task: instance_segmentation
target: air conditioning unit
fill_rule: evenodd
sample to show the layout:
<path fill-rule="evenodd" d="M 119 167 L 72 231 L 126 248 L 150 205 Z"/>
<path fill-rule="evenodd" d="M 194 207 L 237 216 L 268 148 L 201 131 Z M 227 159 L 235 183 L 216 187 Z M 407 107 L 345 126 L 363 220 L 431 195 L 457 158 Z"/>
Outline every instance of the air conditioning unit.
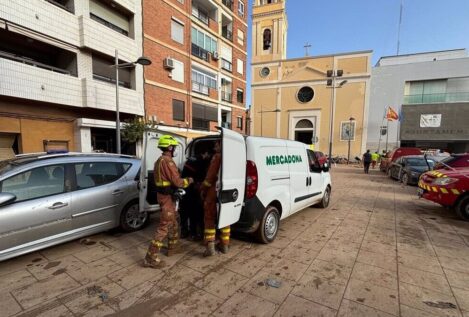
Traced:
<path fill-rule="evenodd" d="M 217 52 L 213 52 L 212 55 L 212 59 L 215 60 L 219 60 L 219 53 Z"/>
<path fill-rule="evenodd" d="M 168 57 L 164 59 L 164 68 L 169 69 L 174 69 L 174 63 L 173 59 L 172 59 Z"/>

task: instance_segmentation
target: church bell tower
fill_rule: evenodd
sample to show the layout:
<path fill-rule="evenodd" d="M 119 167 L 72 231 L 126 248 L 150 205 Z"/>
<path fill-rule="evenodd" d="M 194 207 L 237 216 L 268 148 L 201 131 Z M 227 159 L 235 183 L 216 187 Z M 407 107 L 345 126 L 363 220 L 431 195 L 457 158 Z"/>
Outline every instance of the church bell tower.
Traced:
<path fill-rule="evenodd" d="M 288 26 L 285 8 L 285 4 L 286 0 L 254 0 L 252 28 L 252 63 L 265 62 L 286 59 L 287 30 Z"/>

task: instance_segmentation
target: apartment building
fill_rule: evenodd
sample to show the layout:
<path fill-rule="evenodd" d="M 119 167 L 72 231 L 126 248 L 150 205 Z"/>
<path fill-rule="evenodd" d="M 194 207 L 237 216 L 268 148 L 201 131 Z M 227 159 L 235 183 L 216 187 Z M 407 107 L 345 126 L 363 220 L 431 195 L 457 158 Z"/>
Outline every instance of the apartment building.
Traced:
<path fill-rule="evenodd" d="M 246 71 L 247 49 L 247 0 L 143 0 L 143 9 L 144 55 L 149 57 L 154 63 L 145 69 L 145 107 L 147 119 L 156 121 L 160 128 L 190 137 L 204 135 L 214 131 L 216 126 L 222 126 L 242 133 L 246 132 Z"/>
<path fill-rule="evenodd" d="M 9 0 L 1 2 L 0 11 L 0 152 L 5 157 L 17 153 L 40 152 L 52 149 L 75 151 L 85 151 L 100 150 L 108 152 L 116 152 L 115 127 L 116 118 L 115 55 L 117 49 L 120 63 L 132 62 L 142 55 L 142 39 L 141 0 Z M 144 115 L 143 84 L 143 74 L 142 65 L 120 69 L 119 77 L 120 120 Z M 122 153 L 136 153 L 135 145 L 123 143 Z"/>

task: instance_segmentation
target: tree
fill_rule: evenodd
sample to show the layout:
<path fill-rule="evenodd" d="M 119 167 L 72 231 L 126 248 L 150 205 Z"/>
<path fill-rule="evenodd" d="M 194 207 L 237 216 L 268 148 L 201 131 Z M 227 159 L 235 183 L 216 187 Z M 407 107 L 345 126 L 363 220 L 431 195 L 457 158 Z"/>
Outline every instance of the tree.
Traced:
<path fill-rule="evenodd" d="M 122 139 L 130 143 L 134 143 L 141 140 L 145 131 L 154 130 L 156 125 L 154 121 L 149 122 L 145 122 L 142 118 L 138 117 L 134 117 L 133 119 L 125 121 L 125 124 L 121 132 L 122 134 Z"/>

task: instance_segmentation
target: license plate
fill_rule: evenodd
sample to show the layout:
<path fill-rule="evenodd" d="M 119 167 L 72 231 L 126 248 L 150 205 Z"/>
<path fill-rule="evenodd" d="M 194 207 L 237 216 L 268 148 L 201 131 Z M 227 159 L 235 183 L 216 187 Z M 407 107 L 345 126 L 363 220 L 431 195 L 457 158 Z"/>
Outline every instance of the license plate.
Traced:
<path fill-rule="evenodd" d="M 424 193 L 424 190 L 422 188 L 418 188 L 418 189 L 417 193 L 419 197 L 422 197 Z"/>

